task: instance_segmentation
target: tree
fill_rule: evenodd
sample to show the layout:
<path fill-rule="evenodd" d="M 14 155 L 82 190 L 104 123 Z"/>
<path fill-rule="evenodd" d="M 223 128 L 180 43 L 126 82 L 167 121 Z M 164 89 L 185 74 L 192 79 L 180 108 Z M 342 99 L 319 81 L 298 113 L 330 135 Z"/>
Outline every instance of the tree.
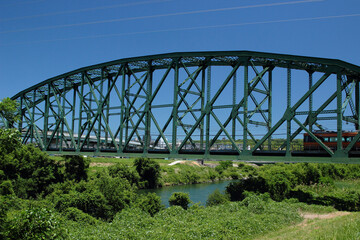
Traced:
<path fill-rule="evenodd" d="M 30 197 L 35 197 L 46 189 L 50 184 L 60 182 L 63 180 L 63 176 L 61 172 L 61 166 L 54 160 L 33 145 L 22 145 L 20 139 L 20 133 L 15 129 L 0 129 L 0 179 L 12 181 L 14 191 L 17 196 L 25 198 Z"/>
<path fill-rule="evenodd" d="M 8 98 L 4 98 L 0 103 L 0 120 L 2 121 L 3 125 L 3 127 L 7 128 L 12 127 L 15 122 L 19 121 L 20 117 L 19 118 L 17 107 L 18 107 L 18 103 L 15 101 L 7 97 Z"/>
<path fill-rule="evenodd" d="M 217 188 L 214 192 L 209 195 L 207 200 L 206 202 L 206 206 L 211 206 L 223 204 L 230 201 L 229 199 L 229 195 L 224 193 L 225 194 L 221 193 Z"/>
<path fill-rule="evenodd" d="M 109 172 L 109 175 L 114 178 L 116 177 L 123 178 L 127 179 L 128 180 L 130 184 L 134 185 L 139 186 L 140 177 L 137 171 L 132 167 L 126 164 L 122 163 L 117 163 L 117 164 L 108 168 Z"/>
<path fill-rule="evenodd" d="M 138 158 L 134 160 L 134 165 L 136 169 L 136 170 L 140 176 L 140 181 L 143 181 L 144 183 L 145 188 L 156 188 L 159 182 L 160 174 L 160 165 L 156 162 L 153 160 L 145 158 Z"/>
<path fill-rule="evenodd" d="M 147 212 L 152 216 L 153 216 L 158 212 L 161 210 L 162 210 L 166 207 L 161 203 L 161 198 L 155 193 L 149 193 L 145 195 L 141 195 L 138 197 L 136 205 L 141 209 L 146 212 Z"/>
<path fill-rule="evenodd" d="M 87 180 L 88 176 L 87 173 L 88 167 L 89 169 L 90 160 L 79 155 L 75 155 L 71 156 L 70 155 L 68 156 L 64 156 L 65 162 L 65 177 L 70 180 L 77 180 L 75 181 Z"/>
<path fill-rule="evenodd" d="M 180 206 L 184 209 L 186 210 L 191 202 L 190 198 L 188 193 L 178 192 L 174 192 L 169 199 L 169 202 L 170 206 Z"/>

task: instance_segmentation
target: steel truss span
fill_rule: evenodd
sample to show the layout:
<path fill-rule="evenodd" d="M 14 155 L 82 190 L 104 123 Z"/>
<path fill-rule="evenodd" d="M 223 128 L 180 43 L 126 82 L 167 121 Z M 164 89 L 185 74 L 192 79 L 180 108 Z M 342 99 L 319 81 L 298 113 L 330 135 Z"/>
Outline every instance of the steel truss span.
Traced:
<path fill-rule="evenodd" d="M 194 52 L 174 53 L 122 59 L 86 67 L 49 79 L 18 93 L 12 98 L 18 102 L 21 121 L 15 125 L 21 132 L 24 143 L 34 143 L 48 153 L 75 154 L 128 157 L 134 156 L 193 159 L 229 159 L 236 160 L 358 162 L 360 154 L 356 146 L 360 136 L 360 132 L 346 139 L 345 146 L 343 135 L 344 131 L 355 132 L 359 130 L 360 120 L 359 87 L 360 67 L 339 60 L 245 51 L 230 51 L 228 52 Z M 320 132 L 335 132 L 331 147 L 318 133 Z M 302 141 L 305 135 L 318 146 L 309 150 L 304 149 Z M 8 124 L 2 116 L 3 124 Z"/>

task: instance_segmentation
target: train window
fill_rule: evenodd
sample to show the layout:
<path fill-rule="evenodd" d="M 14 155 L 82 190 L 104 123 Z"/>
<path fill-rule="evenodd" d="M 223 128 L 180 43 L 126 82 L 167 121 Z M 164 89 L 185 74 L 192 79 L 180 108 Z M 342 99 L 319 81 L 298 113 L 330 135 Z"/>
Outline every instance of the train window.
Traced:
<path fill-rule="evenodd" d="M 330 137 L 330 142 L 337 142 L 337 137 Z"/>

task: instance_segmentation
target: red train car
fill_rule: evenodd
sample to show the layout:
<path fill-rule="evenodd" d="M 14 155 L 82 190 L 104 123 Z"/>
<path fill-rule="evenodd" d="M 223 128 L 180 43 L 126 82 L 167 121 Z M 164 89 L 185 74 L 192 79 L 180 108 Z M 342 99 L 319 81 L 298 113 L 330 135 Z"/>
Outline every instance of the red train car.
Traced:
<path fill-rule="evenodd" d="M 327 146 L 332 150 L 336 150 L 337 146 L 337 132 L 314 132 L 313 134 L 318 138 Z M 316 151 L 314 150 L 320 151 L 325 150 L 307 133 L 304 134 L 304 139 L 303 143 L 305 152 L 306 151 Z M 345 149 L 358 133 L 359 132 L 343 132 L 342 135 L 342 145 Z M 360 150 L 360 142 L 356 142 L 352 149 L 353 150 Z"/>

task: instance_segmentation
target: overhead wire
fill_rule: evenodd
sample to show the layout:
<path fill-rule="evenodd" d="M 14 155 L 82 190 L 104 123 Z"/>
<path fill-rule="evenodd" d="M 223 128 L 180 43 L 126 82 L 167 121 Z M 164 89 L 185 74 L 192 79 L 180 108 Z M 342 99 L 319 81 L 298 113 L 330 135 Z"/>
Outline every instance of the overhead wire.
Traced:
<path fill-rule="evenodd" d="M 284 5 L 299 4 L 304 3 L 321 2 L 325 0 L 302 0 L 300 1 L 296 1 L 282 2 L 262 4 L 242 6 L 233 7 L 225 8 L 211 9 L 199 10 L 183 12 L 170 13 L 153 15 L 142 16 L 122 18 L 112 19 L 107 20 L 93 21 L 78 23 L 69 24 L 55 25 L 33 28 L 29 28 L 10 30 L 0 32 L 0 34 L 15 33 L 20 32 L 31 31 L 48 30 L 52 29 L 65 28 L 81 26 L 97 24 L 111 23 L 118 22 L 127 21 L 140 20 L 158 18 L 164 17 L 179 16 L 197 14 L 217 12 L 231 11 L 235 10 L 244 9 L 254 8 L 271 7 Z"/>
<path fill-rule="evenodd" d="M 0 19 L 0 22 L 5 22 L 17 20 L 31 19 L 35 18 L 53 16 L 60 15 L 69 14 L 92 11 L 109 9 L 116 8 L 134 6 L 143 5 L 157 3 L 174 1 L 172 0 L 152 0 L 150 1 L 132 2 L 120 4 L 104 6 L 89 8 L 80 9 L 74 10 L 64 11 L 47 13 L 34 15 L 25 16 L 12 18 L 2 19 Z"/>
<path fill-rule="evenodd" d="M 6 46 L 26 44 L 42 43 L 51 42 L 61 41 L 76 40 L 89 39 L 104 38 L 113 37 L 126 36 L 146 34 L 159 33 L 172 32 L 183 31 L 200 30 L 216 28 L 238 27 L 242 26 L 253 25 L 267 24 L 282 23 L 292 22 L 307 21 L 319 20 L 334 19 L 354 17 L 359 17 L 360 13 L 353 14 L 335 15 L 318 17 L 300 18 L 285 19 L 265 21 L 250 22 L 229 24 L 215 25 L 200 26 L 194 27 L 174 28 L 154 30 L 133 32 L 118 33 L 112 34 L 94 35 L 78 37 L 66 38 L 62 38 L 45 40 L 33 41 L 21 42 L 9 44 L 0 44 L 0 46 Z"/>

